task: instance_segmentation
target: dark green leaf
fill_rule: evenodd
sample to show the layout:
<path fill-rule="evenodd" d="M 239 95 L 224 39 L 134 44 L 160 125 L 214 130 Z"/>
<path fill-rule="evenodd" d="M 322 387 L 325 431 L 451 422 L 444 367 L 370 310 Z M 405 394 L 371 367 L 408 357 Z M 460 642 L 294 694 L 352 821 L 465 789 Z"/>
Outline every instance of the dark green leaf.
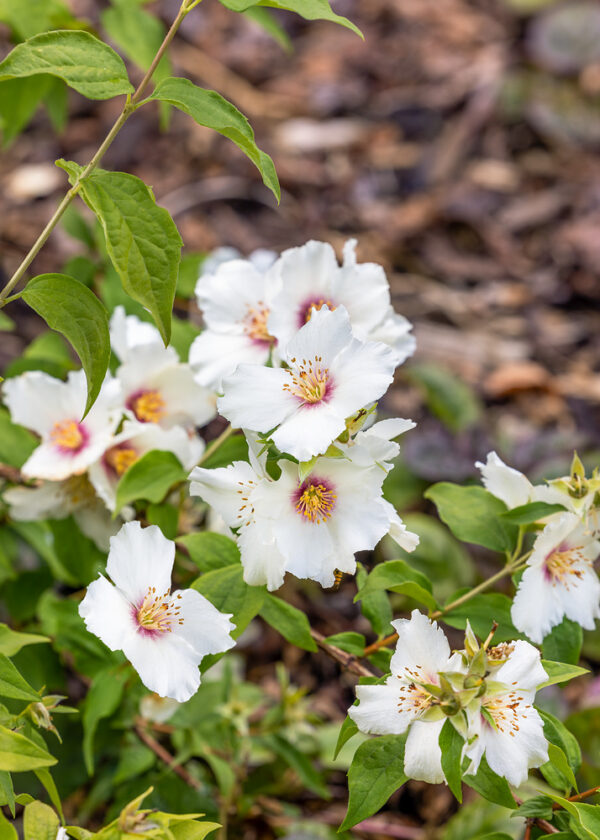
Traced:
<path fill-rule="evenodd" d="M 236 625 L 236 629 L 232 634 L 233 638 L 238 638 L 251 620 L 258 614 L 262 607 L 266 596 L 266 588 L 248 585 L 243 579 L 243 569 L 241 565 L 231 565 L 224 568 L 215 569 L 204 574 L 193 583 L 192 587 L 205 596 L 220 612 L 233 614 L 232 622 Z"/>
<path fill-rule="evenodd" d="M 175 540 L 177 536 L 179 515 L 179 510 L 175 505 L 163 503 L 164 504 L 149 504 L 146 510 L 146 517 L 148 522 L 158 526 L 166 537 L 171 540 Z"/>
<path fill-rule="evenodd" d="M 548 741 L 561 748 L 565 754 L 574 773 L 577 773 L 581 765 L 582 758 L 580 748 L 576 738 L 565 726 L 562 722 L 548 712 L 538 709 L 539 713 L 544 725 L 544 734 Z"/>
<path fill-rule="evenodd" d="M 244 434 L 236 434 L 224 441 L 215 452 L 202 463 L 203 468 L 214 469 L 228 465 L 235 461 L 248 461 L 248 446 Z"/>
<path fill-rule="evenodd" d="M 94 738 L 98 725 L 101 720 L 111 716 L 119 706 L 123 693 L 126 676 L 126 672 L 119 668 L 112 668 L 105 671 L 99 672 L 93 680 L 83 705 L 82 722 L 84 734 L 83 741 L 83 751 L 86 769 L 91 776 L 94 768 Z"/>
<path fill-rule="evenodd" d="M 358 726 L 356 724 L 349 716 L 346 716 L 340 729 L 333 756 L 335 761 L 344 745 L 355 735 L 359 732 Z"/>
<path fill-rule="evenodd" d="M 520 805 L 517 810 L 513 812 L 512 817 L 537 817 L 548 820 L 552 818 L 553 811 L 552 808 L 552 801 L 547 795 L 538 795 L 527 800 Z"/>
<path fill-rule="evenodd" d="M 202 532 L 185 535 L 178 538 L 177 542 L 182 544 L 188 551 L 191 559 L 203 573 L 228 566 L 240 564 L 240 552 L 234 540 L 221 534 L 210 532 Z"/>
<path fill-rule="evenodd" d="M 2 132 L 3 146 L 7 147 L 30 121 L 50 86 L 52 76 L 37 76 L 33 78 L 19 78 L 6 80 L 0 83 L 0 125 Z"/>
<path fill-rule="evenodd" d="M 439 736 L 439 743 L 441 751 L 441 760 L 442 768 L 450 789 L 458 801 L 462 803 L 462 791 L 461 780 L 462 776 L 461 767 L 462 752 L 465 743 L 463 739 L 452 724 L 450 719 L 446 719 Z"/>
<path fill-rule="evenodd" d="M 542 652 L 545 660 L 553 660 L 574 665 L 578 663 L 583 642 L 583 631 L 581 625 L 565 617 L 561 623 L 553 628 L 551 632 L 544 638 L 542 645 Z"/>
<path fill-rule="evenodd" d="M 363 596 L 383 589 L 404 594 L 424 604 L 431 609 L 437 609 L 437 604 L 431 592 L 431 583 L 424 575 L 412 568 L 403 560 L 394 560 L 376 565 L 369 575 L 365 584 L 355 597 L 355 601 L 360 600 Z"/>
<path fill-rule="evenodd" d="M 522 637 L 512 623 L 510 614 L 512 602 L 506 595 L 495 593 L 478 594 L 465 603 L 453 609 L 444 615 L 442 620 L 447 624 L 458 629 L 465 629 L 467 620 L 469 621 L 476 635 L 482 640 L 486 638 L 492 628 L 493 622 L 497 622 L 498 626 L 494 635 L 494 642 L 498 643 Z M 451 600 L 452 601 L 469 590 L 459 590 Z"/>
<path fill-rule="evenodd" d="M 11 421 L 9 412 L 4 408 L 0 406 L 0 461 L 11 466 L 20 468 L 39 444 L 39 440 L 27 430 Z"/>
<path fill-rule="evenodd" d="M 52 520 L 48 523 L 52 532 L 54 552 L 63 568 L 67 570 L 72 580 L 81 585 L 87 585 L 98 576 L 99 572 L 104 571 L 106 563 L 106 555 L 100 551 L 94 542 L 82 533 L 73 517 L 68 517 L 60 520 Z"/>
<path fill-rule="evenodd" d="M 478 771 L 475 775 L 470 774 L 463 776 L 463 781 L 475 790 L 482 796 L 489 801 L 510 809 L 514 809 L 518 806 L 513 797 L 506 779 L 497 775 L 489 766 L 484 755 L 481 760 Z"/>
<path fill-rule="evenodd" d="M 517 535 L 517 527 L 502 520 L 499 515 L 506 511 L 506 505 L 482 487 L 472 486 L 465 487 L 447 482 L 441 482 L 430 487 L 423 495 L 435 503 L 440 517 L 448 526 L 457 538 L 501 552 L 512 551 Z"/>
<path fill-rule="evenodd" d="M 107 99 L 119 95 L 133 92 L 124 63 L 118 54 L 107 45 L 87 32 L 71 30 L 58 30 L 37 35 L 16 46 L 0 64 L 0 80 L 28 77 L 40 74 L 47 74 L 61 78 L 71 87 L 90 99 Z"/>
<path fill-rule="evenodd" d="M 501 514 L 503 520 L 510 522 L 516 525 L 527 525 L 538 521 L 554 513 L 560 512 L 564 512 L 565 508 L 559 504 L 550 504 L 540 501 L 536 501 L 508 510 Z"/>
<path fill-rule="evenodd" d="M 388 634 L 392 632 L 391 622 L 393 615 L 389 599 L 384 590 L 365 595 L 361 599 L 361 611 L 370 623 L 374 632 L 380 637 Z M 359 590 L 363 588 L 367 580 L 368 574 L 362 564 L 357 563 L 356 585 Z"/>
<path fill-rule="evenodd" d="M 168 78 L 159 82 L 151 98 L 171 104 L 188 114 L 200 125 L 208 127 L 231 139 L 252 161 L 258 169 L 266 186 L 271 190 L 279 202 L 280 196 L 280 188 L 272 159 L 257 147 L 253 131 L 245 116 L 233 105 L 215 91 L 202 89 L 185 78 Z"/>
<path fill-rule="evenodd" d="M 348 772 L 349 798 L 348 810 L 340 830 L 348 829 L 377 812 L 397 789 L 408 780 L 404 772 L 404 755 L 406 736 L 388 735 L 378 737 L 363 743 L 357 749 Z"/>
<path fill-rule="evenodd" d="M 0 654 L 0 697 L 14 698 L 31 702 L 39 702 L 40 696 L 28 683 L 22 676 L 7 656 Z"/>
<path fill-rule="evenodd" d="M 569 795 L 573 787 L 577 791 L 577 785 L 575 777 L 564 752 L 561 748 L 550 742 L 548 748 L 549 761 L 539 768 L 547 782 L 556 789 L 561 790 L 565 795 Z"/>
<path fill-rule="evenodd" d="M 120 479 L 116 490 L 116 511 L 120 510 L 125 505 L 141 499 L 156 503 L 160 503 L 173 485 L 187 478 L 187 474 L 174 454 L 168 451 L 158 450 L 152 450 L 141 457 L 126 471 Z"/>
<path fill-rule="evenodd" d="M 108 252 L 125 290 L 132 298 L 150 311 L 166 345 L 169 341 L 171 330 L 171 314 L 176 286 L 182 241 L 176 226 L 167 210 L 157 205 L 151 189 L 133 175 L 96 169 L 81 183 L 80 194 L 102 224 Z M 71 183 L 76 183 L 83 169 L 73 163 L 60 160 L 56 163 L 68 172 Z"/>
<path fill-rule="evenodd" d="M 86 375 L 88 386 L 88 396 L 84 416 L 95 401 L 104 380 L 110 356 L 110 341 L 107 312 L 100 300 L 87 288 L 73 278 L 60 274 L 44 274 L 31 279 L 22 294 L 23 300 L 43 318 L 50 327 L 64 335 L 72 345 L 79 356 Z"/>
<path fill-rule="evenodd" d="M 283 600 L 267 592 L 260 613 L 261 617 L 276 630 L 289 642 L 305 650 L 313 652 L 317 650 L 317 646 L 310 634 L 310 626 L 305 613 Z"/>
<path fill-rule="evenodd" d="M 0 623 L 0 654 L 8 657 L 12 657 L 24 647 L 28 645 L 50 642 L 49 638 L 45 636 L 14 631 L 5 624 Z"/>

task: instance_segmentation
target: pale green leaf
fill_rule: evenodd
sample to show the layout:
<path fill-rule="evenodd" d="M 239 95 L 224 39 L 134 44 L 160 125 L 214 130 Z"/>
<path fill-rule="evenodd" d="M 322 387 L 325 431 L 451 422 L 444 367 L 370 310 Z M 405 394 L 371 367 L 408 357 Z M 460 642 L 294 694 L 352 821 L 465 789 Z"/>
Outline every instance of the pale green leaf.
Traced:
<path fill-rule="evenodd" d="M 434 611 L 437 607 L 437 603 L 431 592 L 431 583 L 423 574 L 413 569 L 403 560 L 392 560 L 375 566 L 368 576 L 366 582 L 355 597 L 355 602 L 376 591 L 385 590 L 401 593 L 413 598 Z"/>
<path fill-rule="evenodd" d="M 18 632 L 13 630 L 5 624 L 0 623 L 0 653 L 7 657 L 13 656 L 21 650 L 25 646 L 34 644 L 45 643 L 51 641 L 48 637 L 40 635 L 27 633 Z"/>
<path fill-rule="evenodd" d="M 279 202 L 280 196 L 280 188 L 272 159 L 257 147 L 253 131 L 246 117 L 233 105 L 214 91 L 201 88 L 184 78 L 168 78 L 159 82 L 151 98 L 171 104 L 188 114 L 199 124 L 210 128 L 231 139 L 252 161 L 258 169 L 266 186 L 271 190 Z"/>
<path fill-rule="evenodd" d="M 110 357 L 110 340 L 107 310 L 93 292 L 72 277 L 60 274 L 42 274 L 30 280 L 22 294 L 23 300 L 43 318 L 50 327 L 64 335 L 73 346 L 80 359 L 87 378 L 88 394 L 84 417 L 92 406 L 100 390 L 106 374 Z"/>
<path fill-rule="evenodd" d="M 291 11 L 308 20 L 327 20 L 343 26 L 363 37 L 360 29 L 348 19 L 335 13 L 331 7 L 329 0 L 220 0 L 226 7 L 234 11 L 240 12 L 256 6 L 261 6 Z"/>
<path fill-rule="evenodd" d="M 119 95 L 133 92 L 124 63 L 115 51 L 97 38 L 87 32 L 72 30 L 58 30 L 39 34 L 16 46 L 0 64 L 0 81 L 43 74 L 51 75 L 60 78 L 79 93 L 91 99 L 107 99 Z"/>
<path fill-rule="evenodd" d="M 58 761 L 44 749 L 22 734 L 10 730 L 0 725 L 0 770 L 5 770 L 11 772 L 22 772 L 55 765 Z"/>
<path fill-rule="evenodd" d="M 24 840 L 56 840 L 59 824 L 59 820 L 55 812 L 47 805 L 39 801 L 34 801 L 25 807 L 23 824 L 24 828 Z"/>
<path fill-rule="evenodd" d="M 29 702 L 40 702 L 40 696 L 28 683 L 21 675 L 15 666 L 7 656 L 0 654 L 0 697 L 4 697 L 25 700 Z"/>
<path fill-rule="evenodd" d="M 542 660 L 541 663 L 549 678 L 539 686 L 536 690 L 555 684 L 565 682 L 588 673 L 589 670 L 578 666 L 547 660 Z"/>

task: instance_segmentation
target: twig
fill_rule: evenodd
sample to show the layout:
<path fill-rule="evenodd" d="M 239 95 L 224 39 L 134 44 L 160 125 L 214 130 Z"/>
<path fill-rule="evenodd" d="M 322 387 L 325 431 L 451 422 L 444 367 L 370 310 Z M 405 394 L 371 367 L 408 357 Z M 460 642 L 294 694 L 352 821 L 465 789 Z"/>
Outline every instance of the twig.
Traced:
<path fill-rule="evenodd" d="M 6 464 L 0 463 L 0 478 L 8 480 L 15 484 L 35 486 L 37 482 L 31 482 L 23 477 L 19 469 Z"/>
<path fill-rule="evenodd" d="M 330 657 L 336 661 L 346 670 L 358 676 L 374 677 L 372 676 L 379 676 L 369 668 L 359 662 L 356 656 L 348 653 L 337 647 L 326 642 L 325 636 L 311 628 L 311 636 L 320 648 Z"/>
<path fill-rule="evenodd" d="M 596 786 L 581 793 L 572 796 L 568 798 L 568 802 L 575 802 L 580 801 L 593 795 L 600 792 L 600 785 L 596 785 Z M 557 803 L 553 803 L 553 809 L 557 810 L 563 807 Z"/>
<path fill-rule="evenodd" d="M 155 753 L 157 757 L 179 776 L 187 785 L 198 791 L 203 789 L 202 784 L 197 780 L 181 765 L 176 763 L 176 759 L 140 724 L 135 725 L 135 733 L 141 741 Z"/>
<path fill-rule="evenodd" d="M 525 832 L 523 840 L 531 840 L 532 822 L 531 820 L 527 820 Z"/>

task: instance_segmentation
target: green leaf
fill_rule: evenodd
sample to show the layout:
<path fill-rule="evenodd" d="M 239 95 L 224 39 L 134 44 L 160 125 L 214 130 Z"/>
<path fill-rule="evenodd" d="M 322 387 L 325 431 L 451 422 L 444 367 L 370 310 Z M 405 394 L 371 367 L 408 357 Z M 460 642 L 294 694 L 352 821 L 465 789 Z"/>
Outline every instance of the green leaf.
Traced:
<path fill-rule="evenodd" d="M 279 734 L 270 734 L 261 737 L 260 742 L 286 762 L 297 774 L 304 786 L 323 799 L 332 798 L 320 775 L 312 765 L 308 757 L 299 749 Z"/>
<path fill-rule="evenodd" d="M 539 686 L 537 690 L 555 684 L 569 681 L 590 672 L 589 670 L 575 665 L 571 665 L 560 662 L 550 661 L 543 659 L 541 661 L 542 666 L 548 675 L 548 679 Z"/>
<path fill-rule="evenodd" d="M 174 504 L 149 504 L 146 510 L 146 517 L 148 522 L 158 526 L 166 537 L 171 540 L 175 540 L 177 536 L 179 514 L 179 510 Z"/>
<path fill-rule="evenodd" d="M 195 253 L 191 252 L 183 255 L 180 263 L 176 295 L 187 300 L 195 298 L 195 290 L 200 274 L 201 267 L 206 257 L 206 253 L 200 252 Z"/>
<path fill-rule="evenodd" d="M 167 210 L 157 205 L 151 189 L 138 178 L 130 174 L 96 169 L 81 182 L 80 193 L 86 203 L 99 219 L 105 235 L 107 250 L 127 294 L 150 311 L 166 345 L 169 341 L 171 330 L 171 314 L 177 281 L 182 241 L 176 226 Z M 56 164 L 66 170 L 73 185 L 84 169 L 74 163 L 60 160 Z"/>
<path fill-rule="evenodd" d="M 110 357 L 110 341 L 107 312 L 100 300 L 87 288 L 74 278 L 59 274 L 44 274 L 31 279 L 22 294 L 23 300 L 55 330 L 64 335 L 70 342 L 79 356 L 86 375 L 88 386 L 88 396 L 84 416 L 92 406 L 99 392 L 105 377 Z"/>
<path fill-rule="evenodd" d="M 472 486 L 465 487 L 447 482 L 434 484 L 423 495 L 435 503 L 440 517 L 448 526 L 456 537 L 462 540 L 480 545 L 502 553 L 512 550 L 517 538 L 517 527 L 502 520 L 499 515 L 506 511 L 506 505 L 482 487 Z"/>
<path fill-rule="evenodd" d="M 542 652 L 545 660 L 553 660 L 574 665 L 578 663 L 583 642 L 583 630 L 581 625 L 565 617 L 561 623 L 553 628 L 551 632 L 544 638 L 542 645 Z"/>
<path fill-rule="evenodd" d="M 307 20 L 327 20 L 343 26 L 354 32 L 362 38 L 362 34 L 356 25 L 346 18 L 336 14 L 332 9 L 328 0 L 219 0 L 223 5 L 234 11 L 240 12 L 256 6 L 262 6 L 295 12 Z"/>
<path fill-rule="evenodd" d="M 15 330 L 15 323 L 4 311 L 0 311 L 0 332 L 9 332 Z"/>
<path fill-rule="evenodd" d="M 12 772 L 22 772 L 55 765 L 58 761 L 44 749 L 22 734 L 10 730 L 0 725 L 0 770 Z"/>
<path fill-rule="evenodd" d="M 3 806 L 5 805 L 9 807 L 13 819 L 15 816 L 15 805 L 16 803 L 13 784 L 11 774 L 6 771 L 0 771 L 0 805 Z M 2 832 L 3 830 L 0 825 L 0 840 L 6 840 L 5 836 Z M 2 813 L 0 809 L 0 814 Z"/>
<path fill-rule="evenodd" d="M 18 840 L 18 835 L 16 829 L 13 824 L 9 822 L 2 812 L 0 810 L 0 840 Z M 14 815 L 14 807 L 13 809 L 13 817 Z"/>
<path fill-rule="evenodd" d="M 235 434 L 224 441 L 213 454 L 206 459 L 202 464 L 202 468 L 214 469 L 228 465 L 236 461 L 248 461 L 248 447 L 246 439 L 243 434 Z"/>
<path fill-rule="evenodd" d="M 231 565 L 226 567 L 210 571 L 204 574 L 193 583 L 191 587 L 203 594 L 220 612 L 233 614 L 232 622 L 236 625 L 236 629 L 232 634 L 232 638 L 238 638 L 249 623 L 261 611 L 266 595 L 266 588 L 248 585 L 243 579 L 243 569 L 241 565 Z"/>
<path fill-rule="evenodd" d="M 24 40 L 39 33 L 52 29 L 77 28 L 78 21 L 74 17 L 66 4 L 60 0 L 0 0 L 0 21 L 8 25 L 18 37 L 18 40 Z"/>
<path fill-rule="evenodd" d="M 39 801 L 35 801 L 25 806 L 23 826 L 24 824 L 24 840 L 56 840 L 59 824 L 59 820 L 55 812 L 47 805 Z"/>
<path fill-rule="evenodd" d="M 365 584 L 355 597 L 356 602 L 366 595 L 382 590 L 387 590 L 402 593 L 424 604 L 430 609 L 434 610 L 438 607 L 431 591 L 431 584 L 426 576 L 412 568 L 403 560 L 394 560 L 376 565 L 369 575 Z"/>
<path fill-rule="evenodd" d="M 511 817 L 537 817 L 548 820 L 552 819 L 553 812 L 552 805 L 552 801 L 547 795 L 538 795 L 527 800 L 514 811 Z"/>
<path fill-rule="evenodd" d="M 39 444 L 39 440 L 27 430 L 11 421 L 9 412 L 4 408 L 0 406 L 0 461 L 14 467 L 20 468 Z"/>
<path fill-rule="evenodd" d="M 0 623 L 0 654 L 7 657 L 11 657 L 18 653 L 22 648 L 29 645 L 49 642 L 51 640 L 46 636 L 18 632 L 13 630 L 4 623 Z"/>
<path fill-rule="evenodd" d="M 356 751 L 348 772 L 349 797 L 348 810 L 339 831 L 348 829 L 377 812 L 397 789 L 406 782 L 408 778 L 404 772 L 404 755 L 406 735 L 388 735 L 378 737 L 361 744 Z"/>
<path fill-rule="evenodd" d="M 203 840 L 212 832 L 221 827 L 219 823 L 210 822 L 184 821 L 168 828 L 170 832 L 176 840 Z"/>
<path fill-rule="evenodd" d="M 200 125 L 208 127 L 229 138 L 248 156 L 258 169 L 266 186 L 273 192 L 279 202 L 280 188 L 275 169 L 271 158 L 257 147 L 253 131 L 246 117 L 233 105 L 215 91 L 202 89 L 185 78 L 168 78 L 161 81 L 150 98 L 169 103 L 188 114 Z"/>
<path fill-rule="evenodd" d="M 428 407 L 451 431 L 460 432 L 472 426 L 479 418 L 481 414 L 481 405 L 473 390 L 464 382 L 456 377 L 446 368 L 430 363 L 412 364 L 406 375 L 422 388 Z"/>
<path fill-rule="evenodd" d="M 600 836 L 600 806 L 596 806 L 585 803 L 574 802 L 570 802 L 566 799 L 555 795 L 549 794 L 553 800 L 562 806 L 572 817 L 571 827 L 575 830 L 575 826 L 584 830 L 577 836 L 597 840 Z"/>
<path fill-rule="evenodd" d="M 552 514 L 565 511 L 564 505 L 556 504 L 550 504 L 540 501 L 536 501 L 512 509 L 504 512 L 501 515 L 503 519 L 516 525 L 527 525 L 538 521 Z"/>
<path fill-rule="evenodd" d="M 39 34 L 16 46 L 0 64 L 0 80 L 29 77 L 40 74 L 48 74 L 60 78 L 75 90 L 90 99 L 108 99 L 121 94 L 128 94 L 133 92 L 124 63 L 115 51 L 97 38 L 87 32 L 72 30 L 59 30 Z"/>
<path fill-rule="evenodd" d="M 549 761 L 539 768 L 546 779 L 551 785 L 557 789 L 561 789 L 567 796 L 573 787 L 577 792 L 577 785 L 575 777 L 564 751 L 553 743 L 549 743 L 548 748 Z"/>
<path fill-rule="evenodd" d="M 326 638 L 326 642 L 356 656 L 363 656 L 366 643 L 365 637 L 359 633 L 351 631 L 347 631 L 332 635 Z"/>
<path fill-rule="evenodd" d="M 106 555 L 97 547 L 96 543 L 82 533 L 76 521 L 72 516 L 58 520 L 49 520 L 48 524 L 52 533 L 54 552 L 63 569 L 67 571 L 70 579 L 84 586 L 96 579 L 99 572 L 105 571 L 106 561 Z"/>
<path fill-rule="evenodd" d="M 182 544 L 187 550 L 191 559 L 203 573 L 216 569 L 240 564 L 240 553 L 235 541 L 224 535 L 211 532 L 202 532 L 189 534 L 178 538 L 177 542 Z"/>
<path fill-rule="evenodd" d="M 388 634 L 392 632 L 391 622 L 393 615 L 389 599 L 384 590 L 365 595 L 361 599 L 361 612 L 370 623 L 374 632 L 380 637 Z M 367 580 L 368 574 L 361 562 L 357 563 L 356 584 L 359 590 L 363 588 Z"/>
<path fill-rule="evenodd" d="M 57 811 L 62 822 L 64 823 L 64 815 L 60 798 L 56 785 L 50 771 L 46 768 L 37 768 L 34 772 L 38 779 L 46 790 L 53 805 Z"/>
<path fill-rule="evenodd" d="M 441 730 L 439 738 L 439 744 L 441 751 L 441 760 L 442 768 L 450 789 L 454 795 L 458 802 L 462 802 L 462 788 L 461 783 L 462 773 L 461 769 L 464 740 L 454 727 L 450 719 L 446 719 Z"/>
<path fill-rule="evenodd" d="M 83 705 L 82 720 L 84 734 L 83 741 L 83 751 L 85 764 L 89 775 L 92 775 L 94 767 L 94 739 L 97 728 L 101 720 L 110 717 L 117 709 L 121 701 L 127 674 L 121 668 L 112 668 L 99 672 L 93 680 Z"/>
<path fill-rule="evenodd" d="M 143 70 L 148 70 L 156 54 L 164 39 L 166 31 L 160 20 L 156 17 L 146 12 L 137 5 L 129 3 L 120 3 L 101 12 L 101 21 L 111 39 L 125 55 L 131 61 Z M 168 58 L 165 54 L 159 63 L 153 75 L 154 82 L 170 74 L 170 63 Z"/>
<path fill-rule="evenodd" d="M 482 796 L 489 801 L 510 809 L 515 809 L 517 805 L 511 792 L 508 784 L 505 778 L 499 776 L 490 768 L 484 755 L 481 760 L 477 774 L 468 774 L 463 777 L 463 781 L 469 786 L 475 790 Z"/>
<path fill-rule="evenodd" d="M 11 79 L 0 82 L 0 125 L 2 132 L 3 146 L 8 147 L 30 121 L 44 97 L 52 80 L 52 76 L 37 76 L 33 78 L 23 78 Z"/>
<path fill-rule="evenodd" d="M 134 463 L 123 475 L 120 479 L 116 490 L 116 512 L 120 511 L 123 506 L 137 500 L 143 499 L 151 502 L 158 503 L 162 501 L 169 490 L 174 484 L 186 480 L 187 474 L 174 454 L 168 451 L 158 450 L 153 450 L 146 453 Z"/>
<path fill-rule="evenodd" d="M 10 660 L 4 655 L 0 653 L 0 696 L 34 702 L 40 702 L 40 697 L 22 676 Z"/>
<path fill-rule="evenodd" d="M 565 754 L 572 770 L 575 774 L 579 770 L 582 761 L 581 750 L 575 736 L 566 728 L 564 724 L 551 714 L 538 708 L 538 712 L 544 724 L 544 734 L 549 742 L 561 748 Z"/>
<path fill-rule="evenodd" d="M 497 622 L 498 626 L 494 635 L 494 644 L 523 637 L 512 624 L 511 613 L 512 600 L 505 595 L 493 592 L 476 595 L 475 597 L 444 614 L 442 621 L 452 627 L 464 630 L 468 619 L 477 636 L 482 640 L 486 638 L 492 628 L 493 622 Z M 458 590 L 450 600 L 451 602 L 469 590 Z"/>
<path fill-rule="evenodd" d="M 346 716 L 340 729 L 333 756 L 335 761 L 344 745 L 355 735 L 359 732 L 358 726 L 356 724 L 349 716 Z"/>
<path fill-rule="evenodd" d="M 267 592 L 260 613 L 261 617 L 276 630 L 289 642 L 305 650 L 313 652 L 317 651 L 317 646 L 310 634 L 310 626 L 306 615 L 298 609 L 285 601 Z"/>
<path fill-rule="evenodd" d="M 293 47 L 291 39 L 285 30 L 271 13 L 266 9 L 258 7 L 252 7 L 243 12 L 244 16 L 256 23 L 266 32 L 289 54 L 293 52 Z"/>

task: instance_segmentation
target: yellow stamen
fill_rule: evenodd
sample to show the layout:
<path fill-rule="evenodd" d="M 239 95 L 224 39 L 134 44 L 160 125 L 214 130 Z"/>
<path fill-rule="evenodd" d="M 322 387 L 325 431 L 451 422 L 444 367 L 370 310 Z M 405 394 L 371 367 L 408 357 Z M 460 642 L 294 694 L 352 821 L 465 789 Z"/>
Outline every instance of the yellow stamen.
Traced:
<path fill-rule="evenodd" d="M 136 617 L 139 627 L 147 631 L 166 632 L 171 632 L 173 623 L 183 624 L 183 619 L 180 618 L 180 605 L 176 606 L 166 600 L 169 596 L 169 591 L 161 595 L 156 595 L 156 591 L 154 587 L 149 587 L 142 603 L 136 613 Z"/>
<path fill-rule="evenodd" d="M 72 419 L 67 421 L 59 421 L 55 423 L 50 433 L 50 438 L 53 444 L 59 448 L 74 451 L 80 448 L 84 440 L 84 437 L 78 423 Z"/>
<path fill-rule="evenodd" d="M 137 451 L 132 448 L 118 447 L 114 447 L 105 453 L 105 460 L 118 476 L 123 475 L 140 457 Z"/>
<path fill-rule="evenodd" d="M 334 311 L 336 307 L 331 300 L 327 299 L 320 299 L 313 302 L 308 306 L 305 316 L 305 323 L 308 323 L 314 311 L 318 311 L 324 306 L 328 307 L 330 311 Z"/>
<path fill-rule="evenodd" d="M 579 546 L 565 549 L 561 551 L 562 545 L 557 550 L 553 551 L 546 559 L 546 568 L 547 572 L 553 579 L 554 583 L 558 582 L 568 587 L 570 575 L 578 578 L 582 578 L 582 571 L 578 568 L 574 568 L 575 564 L 584 559 L 581 553 L 583 546 Z"/>
<path fill-rule="evenodd" d="M 244 331 L 251 339 L 256 341 L 271 342 L 275 339 L 268 333 L 267 324 L 267 320 L 271 310 L 261 301 L 258 301 L 257 306 L 248 308 L 244 321 Z"/>
<path fill-rule="evenodd" d="M 314 404 L 321 401 L 326 396 L 329 377 L 329 369 L 321 366 L 322 357 L 318 356 L 313 360 L 302 360 L 295 370 L 290 368 L 286 371 L 291 379 L 291 383 L 285 383 L 282 388 L 300 399 L 305 403 Z M 296 359 L 290 359 L 292 364 L 296 364 Z"/>
<path fill-rule="evenodd" d="M 132 408 L 137 419 L 143 422 L 158 422 L 166 415 L 166 404 L 159 391 L 155 390 L 148 390 L 141 394 L 133 400 Z"/>
<path fill-rule="evenodd" d="M 312 484 L 304 489 L 296 504 L 296 510 L 309 520 L 312 523 L 324 523 L 331 517 L 337 496 L 332 491 L 327 489 L 323 484 Z"/>

